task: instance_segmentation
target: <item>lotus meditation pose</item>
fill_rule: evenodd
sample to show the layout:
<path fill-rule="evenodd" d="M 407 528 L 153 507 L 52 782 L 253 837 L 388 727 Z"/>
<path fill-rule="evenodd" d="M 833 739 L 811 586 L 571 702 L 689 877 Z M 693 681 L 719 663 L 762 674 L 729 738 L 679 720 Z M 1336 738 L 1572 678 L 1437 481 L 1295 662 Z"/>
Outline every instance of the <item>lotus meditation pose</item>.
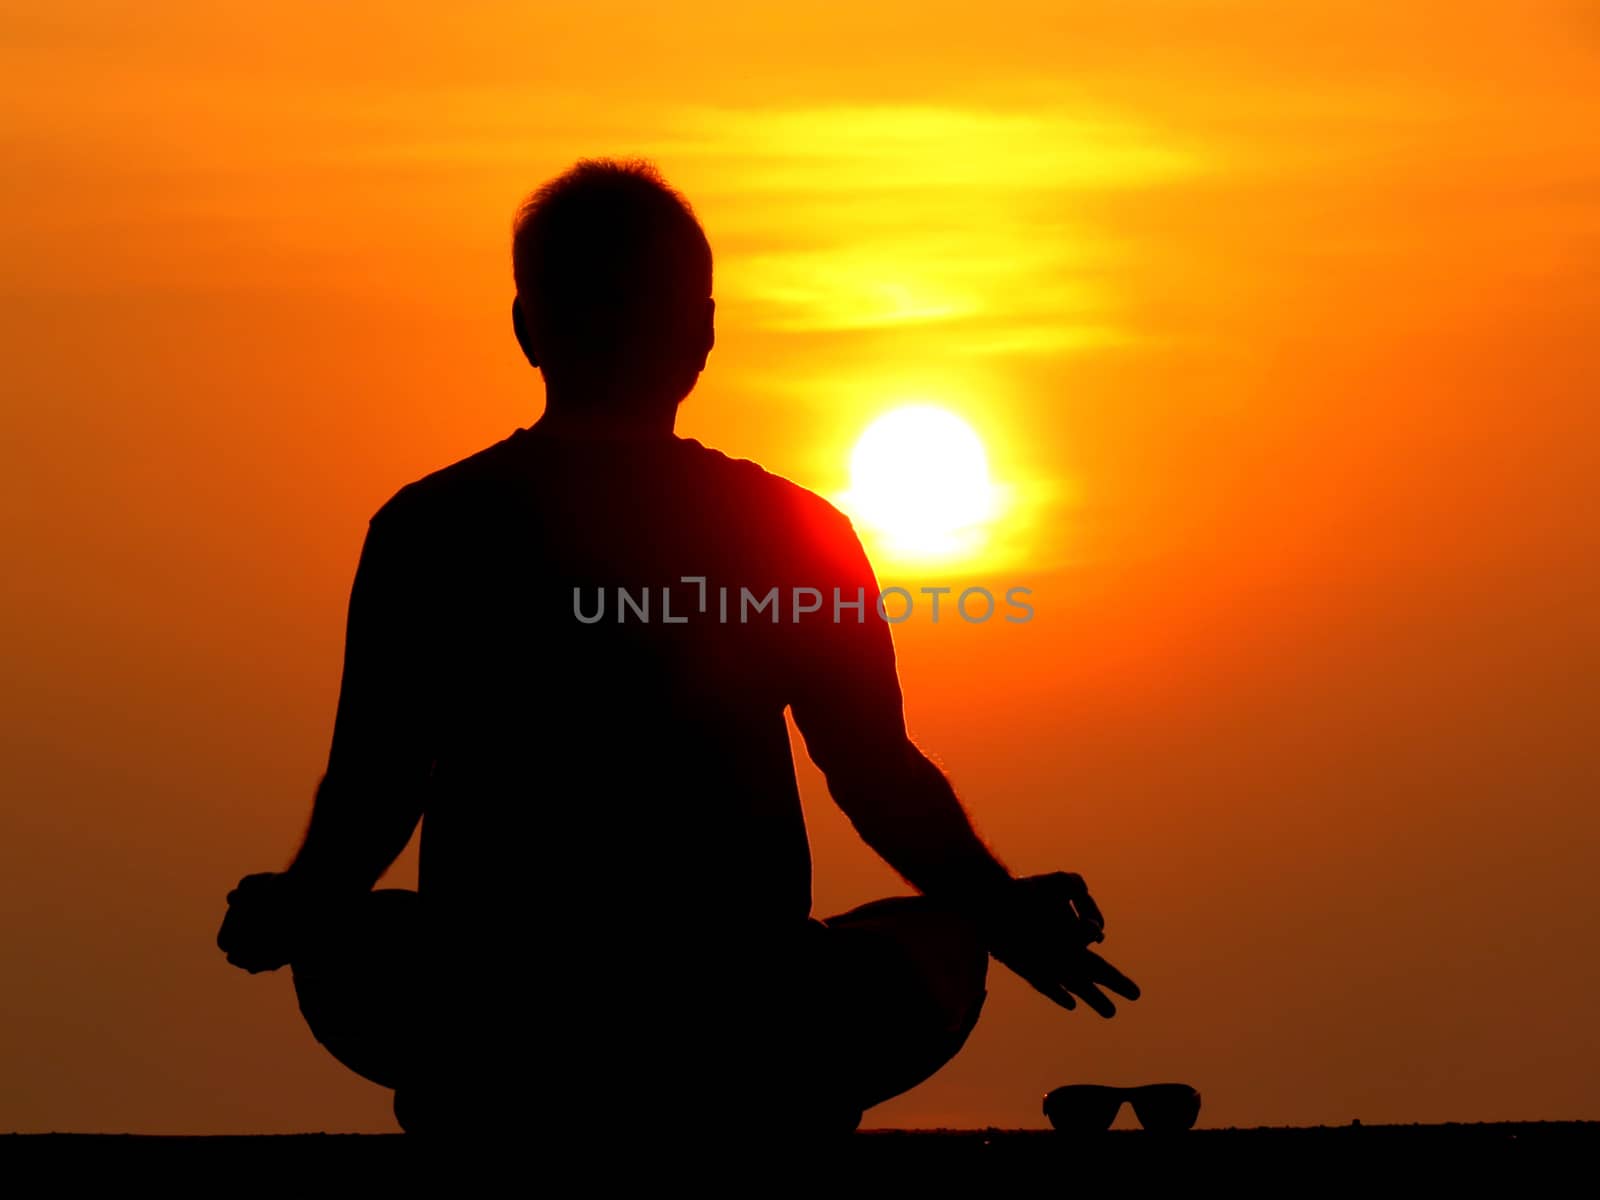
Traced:
<path fill-rule="evenodd" d="M 246 876 L 232 893 L 218 941 L 230 962 L 252 973 L 288 966 L 310 1031 L 341 1063 L 396 1092 L 395 1112 L 407 1130 L 441 1132 L 608 1119 L 633 1102 L 655 1123 L 757 1123 L 803 1132 L 854 1128 L 864 1109 L 922 1082 L 957 1053 L 980 1015 L 991 955 L 1058 1004 L 1113 1015 L 1107 992 L 1134 999 L 1137 986 L 1088 947 L 1102 939 L 1103 918 L 1078 875 L 1013 876 L 978 837 L 946 777 L 908 738 L 889 625 L 877 609 L 878 583 L 849 521 L 814 493 L 674 433 L 675 417 L 713 350 L 712 252 L 691 207 L 645 163 L 586 161 L 539 189 L 520 209 L 513 240 L 515 337 L 546 386 L 544 414 L 498 443 L 401 489 L 372 517 L 351 592 L 343 676 L 328 762 L 300 849 L 283 872 Z M 820 920 L 811 913 L 811 863 L 785 713 L 856 831 L 917 891 Z M 374 888 L 422 823 L 418 890 Z"/>

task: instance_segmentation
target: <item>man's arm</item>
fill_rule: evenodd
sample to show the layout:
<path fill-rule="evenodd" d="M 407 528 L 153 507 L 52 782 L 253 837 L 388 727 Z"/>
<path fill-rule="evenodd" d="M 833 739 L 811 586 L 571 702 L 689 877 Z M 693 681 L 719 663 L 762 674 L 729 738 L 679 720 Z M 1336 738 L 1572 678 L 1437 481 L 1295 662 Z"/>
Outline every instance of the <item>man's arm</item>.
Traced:
<path fill-rule="evenodd" d="M 918 891 L 974 913 L 991 905 L 1006 889 L 1014 877 L 979 837 L 947 777 L 900 731 L 898 743 L 837 747 L 818 726 L 816 711 L 802 703 L 793 710 L 811 753 L 827 777 L 832 795 L 866 843 Z"/>
<path fill-rule="evenodd" d="M 358 893 L 370 890 L 407 844 L 421 816 L 434 753 L 434 732 L 429 714 L 435 705 L 424 577 L 413 567 L 419 549 L 381 513 L 369 528 L 352 589 L 347 627 L 344 669 L 327 770 L 317 792 L 306 836 L 287 873 L 317 892 Z"/>
<path fill-rule="evenodd" d="M 920 892 L 969 914 L 982 925 L 994 956 L 1063 1008 L 1075 1007 L 1077 995 L 1106 1017 L 1116 1011 L 1099 986 L 1136 999 L 1138 986 L 1086 947 L 1103 939 L 1103 918 L 1080 877 L 1066 872 L 1017 880 L 981 840 L 946 776 L 908 739 L 889 626 L 874 610 L 878 589 L 868 561 L 847 521 L 825 535 L 844 603 L 865 597 L 862 621 L 853 609 L 834 609 L 831 595 L 824 600 L 824 621 L 815 626 L 796 664 L 796 689 L 790 706 L 812 759 L 825 774 L 832 796 L 867 843 Z"/>
<path fill-rule="evenodd" d="M 342 682 L 327 770 L 317 792 L 304 842 L 286 872 L 247 876 L 229 897 L 230 909 L 217 940 L 231 962 L 253 972 L 275 969 L 289 960 L 320 909 L 370 890 L 407 844 L 420 818 L 433 761 L 432 678 L 422 576 L 415 569 L 418 547 L 382 512 L 370 525 L 351 592 Z"/>

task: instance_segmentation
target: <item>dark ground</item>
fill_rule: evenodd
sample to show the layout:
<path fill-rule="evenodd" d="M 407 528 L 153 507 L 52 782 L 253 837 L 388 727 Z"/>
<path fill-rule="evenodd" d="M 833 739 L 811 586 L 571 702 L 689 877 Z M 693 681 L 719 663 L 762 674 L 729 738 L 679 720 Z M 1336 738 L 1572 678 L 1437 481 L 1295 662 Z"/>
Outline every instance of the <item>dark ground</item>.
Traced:
<path fill-rule="evenodd" d="M 1590 1193 L 1600 1150 L 1600 1122 L 1210 1129 L 1171 1135 L 1122 1130 L 1075 1139 L 1047 1131 L 869 1131 L 832 1144 L 784 1151 L 721 1139 L 711 1126 L 696 1145 L 679 1140 L 663 1150 L 623 1127 L 585 1138 L 529 1139 L 524 1145 L 430 1145 L 395 1135 L 312 1135 L 232 1137 L 163 1137 L 63 1134 L 0 1136 L 0 1180 L 29 1179 L 55 1186 L 81 1182 L 202 1189 L 214 1194 L 281 1185 L 298 1193 L 376 1187 L 386 1190 L 502 1191 L 510 1168 L 523 1188 L 547 1182 L 555 1194 L 584 1194 L 614 1183 L 645 1191 L 676 1179 L 751 1195 L 782 1194 L 821 1183 L 831 1191 L 906 1186 L 943 1194 L 956 1190 L 984 1195 L 993 1187 L 1069 1193 L 1077 1186 L 1108 1185 L 1109 1194 L 1155 1182 L 1292 1194 L 1319 1193 L 1329 1185 L 1432 1191 L 1443 1184 L 1466 1185 L 1472 1195 L 1492 1184 L 1524 1193 L 1547 1190 Z"/>

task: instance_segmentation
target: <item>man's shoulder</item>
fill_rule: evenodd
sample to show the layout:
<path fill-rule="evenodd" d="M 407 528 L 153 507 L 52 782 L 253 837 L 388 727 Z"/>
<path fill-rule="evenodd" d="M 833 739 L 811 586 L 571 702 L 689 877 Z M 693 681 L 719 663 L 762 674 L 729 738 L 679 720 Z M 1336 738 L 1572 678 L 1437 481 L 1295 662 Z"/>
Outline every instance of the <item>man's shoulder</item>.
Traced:
<path fill-rule="evenodd" d="M 478 495 L 507 478 L 526 430 L 519 429 L 505 439 L 404 485 L 387 500 L 372 517 L 372 521 L 390 524 L 428 519 L 450 512 L 465 500 Z"/>
<path fill-rule="evenodd" d="M 696 445 L 699 452 L 706 456 L 707 472 L 723 476 L 725 486 L 713 488 L 723 528 L 731 533 L 737 545 L 749 547 L 756 560 L 779 564 L 781 571 L 805 580 L 810 587 L 832 580 L 861 581 L 871 575 L 871 567 L 850 518 L 821 495 L 750 460 L 734 458 Z"/>
<path fill-rule="evenodd" d="M 749 503 L 748 513 L 770 519 L 790 520 L 823 531 L 849 530 L 850 522 L 844 514 L 821 495 L 748 459 L 735 458 L 691 439 L 683 439 L 688 452 L 695 455 L 708 474 L 720 477 L 727 498 Z"/>

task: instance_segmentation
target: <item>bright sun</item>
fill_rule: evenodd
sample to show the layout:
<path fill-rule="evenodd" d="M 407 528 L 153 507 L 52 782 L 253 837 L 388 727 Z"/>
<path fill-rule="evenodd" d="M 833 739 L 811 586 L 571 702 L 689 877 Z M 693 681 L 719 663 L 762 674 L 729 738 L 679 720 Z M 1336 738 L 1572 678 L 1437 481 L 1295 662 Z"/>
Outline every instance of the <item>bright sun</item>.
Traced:
<path fill-rule="evenodd" d="M 982 540 L 985 525 L 995 514 L 995 494 L 983 445 L 971 426 L 950 411 L 931 405 L 911 405 L 894 410 L 878 418 L 862 433 L 853 450 L 850 466 L 851 489 L 846 500 L 853 517 L 880 534 L 892 550 L 917 556 L 938 557 L 969 551 Z"/>

